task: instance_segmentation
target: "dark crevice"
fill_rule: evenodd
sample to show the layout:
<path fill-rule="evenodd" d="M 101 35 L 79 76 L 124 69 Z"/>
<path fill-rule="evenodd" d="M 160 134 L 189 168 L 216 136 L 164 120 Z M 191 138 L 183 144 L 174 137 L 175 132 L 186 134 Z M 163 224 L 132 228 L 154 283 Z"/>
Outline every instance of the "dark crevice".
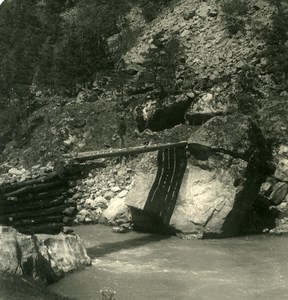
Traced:
<path fill-rule="evenodd" d="M 178 103 L 174 103 L 168 106 L 164 106 L 157 108 L 154 114 L 147 120 L 144 119 L 143 115 L 139 115 L 136 120 L 137 122 L 138 131 L 142 132 L 146 129 L 149 129 L 153 131 L 161 131 L 172 128 L 177 125 L 185 123 L 185 115 L 186 111 L 191 104 L 191 100 L 186 100 L 188 101 L 183 101 Z"/>

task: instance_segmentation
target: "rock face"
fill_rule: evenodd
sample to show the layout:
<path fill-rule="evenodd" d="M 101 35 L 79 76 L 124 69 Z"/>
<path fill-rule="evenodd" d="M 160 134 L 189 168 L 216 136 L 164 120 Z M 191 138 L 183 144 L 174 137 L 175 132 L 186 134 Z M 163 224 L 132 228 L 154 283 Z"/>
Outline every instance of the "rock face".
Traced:
<path fill-rule="evenodd" d="M 48 283 L 51 283 L 57 281 L 67 273 L 77 269 L 83 268 L 91 263 L 91 259 L 87 255 L 86 251 L 80 239 L 74 235 L 67 235 L 61 234 L 52 236 L 50 235 L 40 235 L 30 236 L 21 234 L 17 231 L 9 227 L 1 226 L 0 227 L 1 236 L 0 234 L 0 271 L 20 275 L 26 275 L 35 279 L 40 279 Z"/>
<path fill-rule="evenodd" d="M 227 111 L 227 103 L 223 103 L 220 101 L 216 101 L 215 96 L 211 93 L 207 93 L 202 96 L 200 100 L 193 104 L 191 106 L 186 113 L 186 118 L 189 122 L 191 124 L 200 125 L 204 123 L 208 120 L 218 115 L 222 115 L 226 113 Z"/>
<path fill-rule="evenodd" d="M 277 150 L 274 157 L 275 159 L 275 170 L 273 174 L 262 184 L 260 192 L 262 197 L 262 201 L 266 202 L 270 210 L 276 214 L 276 223 L 274 228 L 270 229 L 269 233 L 276 234 L 288 234 L 288 148 L 287 144 L 281 144 Z"/>
<path fill-rule="evenodd" d="M 255 31 L 254 22 L 258 24 L 260 29 L 270 22 L 274 10 L 272 5 L 267 1 L 260 1 L 255 0 L 247 2 L 248 12 L 244 18 L 242 31 L 235 34 L 229 33 L 221 1 L 212 0 L 208 1 L 188 0 L 183 1 L 173 2 L 170 6 L 163 10 L 155 20 L 145 27 L 135 46 L 123 56 L 123 60 L 127 69 L 136 65 L 144 69 L 147 62 L 147 54 L 154 47 L 153 38 L 160 32 L 164 34 L 164 39 L 168 40 L 173 36 L 179 40 L 182 49 L 177 68 L 177 83 L 180 88 L 180 97 L 185 97 L 188 93 L 193 95 L 193 101 L 187 102 L 185 120 L 192 125 L 201 124 L 215 116 L 222 115 L 227 111 L 233 111 L 232 107 L 227 107 L 230 102 L 229 97 L 235 91 L 237 79 L 245 70 L 247 66 L 256 73 L 260 85 L 263 90 L 272 83 L 271 76 L 266 70 L 266 61 L 258 59 L 259 55 L 267 45 Z M 179 116 L 183 110 L 183 105 L 174 107 L 170 110 L 171 105 L 165 105 L 160 109 L 161 105 L 156 97 L 154 104 L 144 96 L 143 109 L 148 107 L 151 114 L 145 119 L 145 114 L 140 111 L 137 117 L 139 131 L 146 129 L 160 130 L 182 123 L 182 118 L 173 118 L 173 109 L 177 109 Z M 138 94 L 147 94 L 144 90 Z M 171 119 L 168 123 L 167 117 Z M 237 16 L 235 20 L 242 16 Z M 170 122 L 171 126 L 167 126 Z"/>
<path fill-rule="evenodd" d="M 135 117 L 139 131 L 144 131 L 145 129 L 149 129 L 153 131 L 159 131 L 163 130 L 167 128 L 171 128 L 176 125 L 185 122 L 184 118 L 186 110 L 188 109 L 191 103 L 191 99 L 185 95 L 179 95 L 175 97 L 167 98 L 165 102 L 160 104 L 154 100 L 147 101 L 144 105 L 138 107 L 138 108 L 135 112 Z"/>
<path fill-rule="evenodd" d="M 167 229 L 187 236 L 208 237 L 224 237 L 236 235 L 247 230 L 245 223 L 252 214 L 254 201 L 257 197 L 262 178 L 259 174 L 265 172 L 265 164 L 261 164 L 265 158 L 265 143 L 260 131 L 254 123 L 247 117 L 240 115 L 223 117 L 215 117 L 205 124 L 190 137 L 188 144 L 190 155 L 186 163 L 182 181 L 180 188 L 174 190 L 178 195 L 174 204 L 163 202 L 159 193 L 157 201 L 169 206 L 174 205 L 169 220 L 165 219 L 165 214 L 157 208 L 157 205 L 153 207 L 147 207 L 147 199 L 151 193 L 151 186 L 158 180 L 160 185 L 166 182 L 157 179 L 157 164 L 159 164 L 159 156 L 157 163 L 155 155 L 148 154 L 138 168 L 134 186 L 126 198 L 126 203 L 131 207 L 132 219 L 136 226 L 148 230 L 156 230 L 163 226 Z M 168 190 L 174 188 L 170 186 Z M 182 160 L 184 160 L 182 152 Z"/>

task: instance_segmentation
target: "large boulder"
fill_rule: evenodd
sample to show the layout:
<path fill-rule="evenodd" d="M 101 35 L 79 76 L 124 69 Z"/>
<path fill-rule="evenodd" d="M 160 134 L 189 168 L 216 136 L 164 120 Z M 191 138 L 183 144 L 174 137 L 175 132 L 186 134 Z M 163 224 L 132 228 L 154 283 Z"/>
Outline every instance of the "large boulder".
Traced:
<path fill-rule="evenodd" d="M 253 204 L 257 197 L 265 170 L 265 163 L 268 153 L 260 130 L 248 117 L 240 115 L 222 117 L 215 117 L 203 125 L 199 130 L 192 134 L 188 142 L 189 156 L 187 160 L 183 149 L 175 150 L 179 158 L 167 164 L 166 169 L 161 167 L 161 158 L 155 154 L 147 154 L 143 159 L 138 168 L 134 186 L 126 198 L 126 203 L 131 207 L 132 219 L 136 227 L 151 231 L 160 230 L 171 230 L 181 235 L 201 237 L 222 237 L 233 236 L 248 231 L 249 221 L 253 215 Z M 173 180 L 165 187 L 166 181 L 170 180 L 171 172 L 175 173 L 175 168 L 168 165 L 178 164 L 182 167 L 178 171 L 178 182 Z M 173 197 L 166 196 L 173 190 Z M 152 197 L 155 204 L 148 204 Z M 157 197 L 150 196 L 153 192 Z M 176 184 L 181 185 L 177 189 Z"/>
<path fill-rule="evenodd" d="M 161 131 L 166 129 L 171 128 L 176 125 L 185 122 L 184 116 L 187 109 L 191 103 L 191 99 L 185 95 L 180 94 L 176 96 L 166 98 L 163 103 L 159 103 L 159 101 L 153 100 L 147 100 L 143 105 L 138 107 L 134 113 L 138 128 L 141 132 L 147 129 L 154 131 Z"/>
<path fill-rule="evenodd" d="M 22 234 L 12 228 L 4 226 L 0 226 L 0 272 L 6 272 L 19 275 L 24 275 L 50 283 L 56 281 L 62 277 L 67 273 L 90 264 L 91 260 L 88 256 L 81 240 L 75 235 L 67 235 L 61 234 L 52 236 L 43 234 L 39 235 L 30 236 Z"/>
<path fill-rule="evenodd" d="M 204 123 L 213 117 L 220 115 L 222 115 L 226 113 L 228 108 L 227 103 L 223 103 L 222 101 L 219 101 L 215 95 L 211 93 L 205 93 L 197 102 L 193 102 L 190 107 L 187 111 L 185 116 L 189 123 L 195 125 L 200 125 Z"/>

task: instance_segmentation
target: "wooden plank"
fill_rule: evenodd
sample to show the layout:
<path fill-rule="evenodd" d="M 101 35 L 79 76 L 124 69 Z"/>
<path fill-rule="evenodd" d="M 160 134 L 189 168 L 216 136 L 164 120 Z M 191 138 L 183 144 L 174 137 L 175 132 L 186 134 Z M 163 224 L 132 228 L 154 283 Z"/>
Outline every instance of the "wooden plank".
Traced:
<path fill-rule="evenodd" d="M 62 215 L 62 213 L 66 207 L 66 205 L 61 205 L 55 207 L 39 209 L 28 211 L 21 212 L 17 213 L 11 213 L 4 216 L 4 215 L 0 217 L 0 224 L 6 224 L 9 219 L 12 225 L 14 220 L 31 218 L 39 216 L 59 215 Z"/>
<path fill-rule="evenodd" d="M 27 186 L 31 186 L 43 183 L 46 183 L 55 180 L 59 179 L 59 177 L 57 173 L 56 172 L 52 172 L 48 174 L 35 179 L 28 180 L 11 184 L 7 184 L 0 186 L 0 191 L 1 189 L 4 193 L 8 193 L 24 187 Z"/>
<path fill-rule="evenodd" d="M 11 197 L 17 197 L 21 195 L 25 195 L 30 193 L 30 194 L 42 192 L 58 186 L 66 184 L 65 183 L 65 182 L 58 180 L 60 181 L 49 182 L 51 183 L 46 183 L 30 186 L 26 186 L 16 190 L 16 191 L 11 192 L 4 195 L 6 198 Z"/>
<path fill-rule="evenodd" d="M 109 157 L 122 156 L 136 154 L 151 152 L 156 151 L 167 148 L 176 147 L 185 147 L 187 144 L 186 140 L 181 142 L 153 145 L 149 145 L 133 147 L 124 148 L 120 149 L 116 149 L 104 151 L 96 151 L 82 152 L 78 153 L 74 158 L 71 154 L 64 154 L 63 157 L 72 158 L 77 161 L 81 162 L 83 161 L 101 158 Z"/>
<path fill-rule="evenodd" d="M 17 213 L 25 211 L 28 212 L 32 210 L 37 209 L 46 208 L 56 206 L 64 203 L 65 198 L 62 196 L 59 197 L 51 200 L 52 199 L 46 199 L 28 202 L 20 203 L 14 203 L 14 205 L 7 206 L 3 207 L 0 207 L 0 214 L 1 216 L 6 215 L 10 213 Z"/>
<path fill-rule="evenodd" d="M 6 206 L 11 206 L 16 204 L 28 203 L 34 201 L 40 201 L 48 199 L 49 201 L 52 197 L 52 199 L 56 196 L 62 195 L 63 194 L 67 191 L 67 187 L 63 186 L 65 187 L 61 187 L 44 192 L 40 192 L 39 194 L 33 194 L 21 195 L 17 197 L 11 197 L 7 199 L 7 198 L 0 200 L 0 214 L 3 208 L 4 210 Z"/>

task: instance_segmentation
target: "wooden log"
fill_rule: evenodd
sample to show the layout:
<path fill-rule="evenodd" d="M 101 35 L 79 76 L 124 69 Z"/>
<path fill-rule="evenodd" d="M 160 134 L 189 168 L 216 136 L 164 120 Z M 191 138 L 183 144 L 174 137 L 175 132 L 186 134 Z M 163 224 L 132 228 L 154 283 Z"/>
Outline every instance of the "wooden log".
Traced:
<path fill-rule="evenodd" d="M 53 224 L 37 225 L 29 225 L 24 227 L 20 226 L 15 226 L 16 229 L 20 232 L 26 234 L 31 234 L 29 235 L 38 234 L 57 234 L 61 232 L 62 232 L 64 226 L 63 223 L 51 223 Z"/>
<path fill-rule="evenodd" d="M 28 211 L 21 212 L 17 213 L 11 213 L 4 215 L 0 217 L 0 224 L 7 224 L 7 218 L 11 224 L 15 220 L 31 218 L 39 216 L 44 216 L 57 215 L 62 214 L 62 213 L 66 207 L 66 205 L 59 205 L 59 206 L 43 209 L 39 209 Z"/>
<path fill-rule="evenodd" d="M 20 195 L 24 195 L 42 192 L 59 186 L 63 185 L 63 181 L 58 180 L 58 181 L 48 183 L 40 184 L 32 186 L 26 186 L 19 189 L 15 191 L 8 193 L 7 193 L 4 195 L 6 198 L 11 197 L 19 197 Z"/>
<path fill-rule="evenodd" d="M 43 183 L 47 183 L 54 180 L 60 179 L 57 173 L 58 172 L 52 172 L 48 174 L 35 179 L 28 180 L 11 184 L 4 185 L 0 186 L 0 188 L 4 193 L 8 193 L 24 187 L 27 186 L 31 186 Z"/>
<path fill-rule="evenodd" d="M 78 153 L 74 158 L 71 154 L 64 154 L 63 157 L 66 157 L 71 158 L 77 161 L 81 162 L 94 159 L 109 157 L 122 156 L 150 152 L 155 151 L 166 148 L 177 147 L 186 147 L 187 143 L 186 141 L 181 141 L 183 142 L 173 143 L 169 143 L 165 144 L 141 146 L 124 148 L 120 149 L 114 149 L 107 151 L 96 151 L 82 152 Z"/>
<path fill-rule="evenodd" d="M 62 223 L 63 219 L 63 216 L 59 215 L 61 216 L 48 216 L 36 217 L 29 219 L 24 219 L 18 220 L 13 223 L 13 226 L 18 227 L 24 227 L 29 225 L 42 224 L 61 223 Z"/>
<path fill-rule="evenodd" d="M 44 192 L 40 192 L 39 194 L 29 194 L 22 196 L 21 195 L 17 197 L 9 197 L 4 200 L 0 200 L 0 213 L 2 208 L 16 204 L 33 201 L 40 201 L 42 200 L 54 198 L 56 196 L 58 196 L 65 192 L 66 192 L 67 188 L 66 186 L 62 187 L 61 187 Z"/>
<path fill-rule="evenodd" d="M 10 213 L 16 213 L 16 214 L 20 212 L 28 211 L 28 212 L 35 209 L 45 208 L 57 206 L 64 203 L 65 198 L 62 196 L 59 197 L 51 200 L 51 199 L 38 200 L 36 201 L 24 203 L 16 203 L 13 205 L 2 207 L 0 210 L 0 215 L 6 215 Z"/>

